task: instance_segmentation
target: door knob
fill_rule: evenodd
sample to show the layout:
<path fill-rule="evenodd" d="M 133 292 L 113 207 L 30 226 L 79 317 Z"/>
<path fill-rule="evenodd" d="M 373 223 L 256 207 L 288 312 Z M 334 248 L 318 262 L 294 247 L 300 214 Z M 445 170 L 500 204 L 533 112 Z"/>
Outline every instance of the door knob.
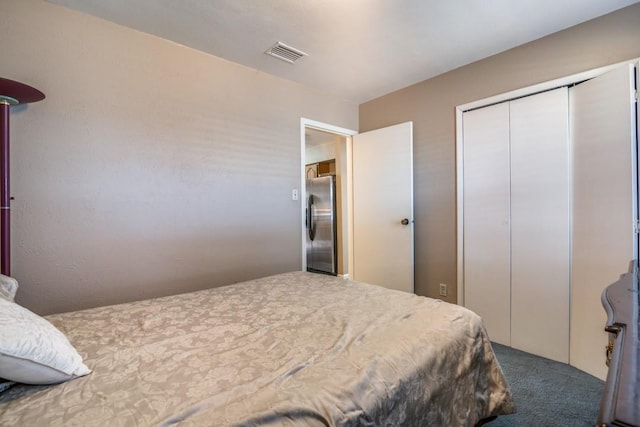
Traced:
<path fill-rule="evenodd" d="M 406 218 L 405 218 L 401 220 L 401 224 L 406 226 L 407 225 L 409 224 L 409 220 Z"/>

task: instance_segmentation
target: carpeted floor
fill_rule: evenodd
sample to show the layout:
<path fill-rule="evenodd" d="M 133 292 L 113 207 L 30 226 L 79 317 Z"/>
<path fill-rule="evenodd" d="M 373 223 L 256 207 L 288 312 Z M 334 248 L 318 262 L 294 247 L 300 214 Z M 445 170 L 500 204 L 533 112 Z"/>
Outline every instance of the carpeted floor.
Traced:
<path fill-rule="evenodd" d="M 491 427 L 560 427 L 595 426 L 598 415 L 600 397 L 605 383 L 601 380 L 570 366 L 501 345 L 493 343 L 493 347 L 505 375 L 511 387 L 518 413 L 506 416 L 500 416 L 496 420 L 485 425 Z"/>

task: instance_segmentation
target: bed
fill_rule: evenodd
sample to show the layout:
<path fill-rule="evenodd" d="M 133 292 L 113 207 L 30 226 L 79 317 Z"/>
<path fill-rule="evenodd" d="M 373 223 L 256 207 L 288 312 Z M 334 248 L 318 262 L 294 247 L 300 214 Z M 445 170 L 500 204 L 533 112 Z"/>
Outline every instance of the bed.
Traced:
<path fill-rule="evenodd" d="M 0 425 L 159 426 L 179 425 L 212 426 L 472 426 L 491 417 L 515 412 L 512 396 L 479 316 L 462 307 L 436 300 L 334 277 L 303 272 L 291 272 L 213 289 L 154 299 L 47 316 L 47 320 L 65 335 L 91 373 L 81 372 L 74 379 L 53 385 L 16 384 L 0 393 Z"/>

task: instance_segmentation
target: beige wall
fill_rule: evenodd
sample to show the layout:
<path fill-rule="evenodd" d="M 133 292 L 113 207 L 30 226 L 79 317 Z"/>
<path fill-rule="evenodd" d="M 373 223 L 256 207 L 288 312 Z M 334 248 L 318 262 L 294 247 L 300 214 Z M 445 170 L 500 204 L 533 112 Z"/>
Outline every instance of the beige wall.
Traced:
<path fill-rule="evenodd" d="M 360 105 L 360 132 L 411 120 L 414 124 L 415 252 L 415 286 L 417 294 L 438 297 L 438 283 L 449 284 L 449 295 L 446 300 L 456 303 L 456 231 L 455 146 L 455 106 L 524 87 L 640 56 L 640 3 L 613 13 L 455 70 Z"/>
<path fill-rule="evenodd" d="M 22 81 L 41 89 L 48 97 L 40 103 L 11 110 L 13 223 L 13 274 L 21 284 L 16 301 L 39 313 L 46 314 L 221 285 L 301 267 L 300 201 L 291 201 L 291 189 L 300 187 L 300 116 L 348 128 L 357 128 L 357 106 L 281 79 L 39 0 L 3 0 L 0 4 L 0 38 L 1 76 Z"/>

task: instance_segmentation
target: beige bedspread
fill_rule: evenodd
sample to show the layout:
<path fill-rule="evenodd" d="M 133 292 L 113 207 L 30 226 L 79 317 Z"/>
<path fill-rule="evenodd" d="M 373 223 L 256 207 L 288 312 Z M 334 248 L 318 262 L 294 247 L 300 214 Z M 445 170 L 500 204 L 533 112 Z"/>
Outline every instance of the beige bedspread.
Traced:
<path fill-rule="evenodd" d="M 149 425 L 260 426 L 284 425 L 297 426 L 442 426 L 473 425 L 481 418 L 514 411 L 511 395 L 479 317 L 464 308 L 435 300 L 323 275 L 293 272 L 215 289 L 157 299 L 49 316 L 49 320 L 66 334 L 94 373 L 56 386 L 31 386 L 17 385 L 0 394 L 0 425 L 145 426 Z"/>

